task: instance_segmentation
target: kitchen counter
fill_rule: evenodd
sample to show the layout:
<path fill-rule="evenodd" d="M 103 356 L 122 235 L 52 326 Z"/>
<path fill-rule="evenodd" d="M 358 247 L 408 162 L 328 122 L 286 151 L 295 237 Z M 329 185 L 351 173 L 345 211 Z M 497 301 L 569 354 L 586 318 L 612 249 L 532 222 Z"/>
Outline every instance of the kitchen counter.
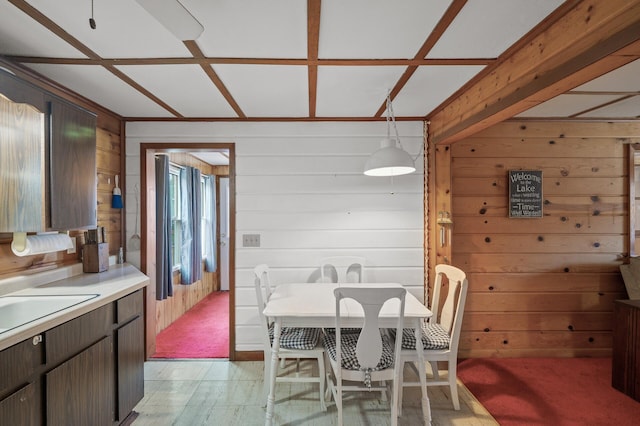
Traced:
<path fill-rule="evenodd" d="M 0 350 L 2 350 L 77 317 L 118 299 L 146 286 L 149 282 L 149 278 L 133 266 L 126 264 L 112 264 L 107 271 L 99 273 L 82 273 L 82 264 L 46 272 L 42 272 L 29 276 L 22 276 L 4 280 L 0 280 L 0 296 L 28 296 L 91 295 L 96 294 L 97 296 L 83 302 L 0 333 Z"/>

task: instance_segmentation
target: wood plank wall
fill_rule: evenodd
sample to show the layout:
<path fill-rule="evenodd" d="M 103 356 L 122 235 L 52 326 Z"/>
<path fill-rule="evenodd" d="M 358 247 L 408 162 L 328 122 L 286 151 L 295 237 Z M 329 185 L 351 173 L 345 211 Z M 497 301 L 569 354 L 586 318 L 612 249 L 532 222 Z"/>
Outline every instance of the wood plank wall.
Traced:
<path fill-rule="evenodd" d="M 114 184 L 114 175 L 119 174 L 122 179 L 123 161 L 120 154 L 124 143 L 123 127 L 121 117 L 65 89 L 48 82 L 35 73 L 5 60 L 0 59 L 1 66 L 14 72 L 17 76 L 82 107 L 97 114 L 97 187 L 98 193 L 97 218 L 98 226 L 104 226 L 108 231 L 109 251 L 111 255 L 117 255 L 118 249 L 122 244 L 122 209 L 111 209 L 111 197 Z M 0 278 L 24 274 L 80 262 L 80 250 L 75 254 L 68 254 L 64 252 L 58 252 L 41 255 L 18 257 L 13 254 L 10 247 L 12 235 L 1 233 L 0 238 Z M 79 232 L 71 232 L 72 237 Z M 111 183 L 107 183 L 110 177 Z"/>
<path fill-rule="evenodd" d="M 174 290 L 173 297 L 160 301 L 156 301 L 156 334 L 170 325 L 186 312 L 212 292 L 219 290 L 219 272 L 205 272 L 203 264 L 203 279 L 195 282 L 189 285 L 180 285 L 180 275 L 178 271 L 174 272 L 173 278 Z M 198 168 L 203 174 L 220 176 L 224 176 L 228 175 L 228 167 L 214 167 L 187 153 L 171 153 L 169 156 L 171 162 L 180 165 Z"/>
<path fill-rule="evenodd" d="M 609 356 L 612 348 L 612 316 L 614 300 L 628 297 L 618 268 L 628 255 L 629 194 L 628 147 L 624 142 L 640 135 L 640 123 L 611 123 L 507 121 L 451 145 L 451 176 L 453 227 L 452 238 L 452 264 L 466 270 L 469 281 L 469 290 L 460 345 L 460 358 L 474 357 Z M 508 189 L 507 170 L 543 170 L 543 219 L 509 219 L 508 214 Z"/>

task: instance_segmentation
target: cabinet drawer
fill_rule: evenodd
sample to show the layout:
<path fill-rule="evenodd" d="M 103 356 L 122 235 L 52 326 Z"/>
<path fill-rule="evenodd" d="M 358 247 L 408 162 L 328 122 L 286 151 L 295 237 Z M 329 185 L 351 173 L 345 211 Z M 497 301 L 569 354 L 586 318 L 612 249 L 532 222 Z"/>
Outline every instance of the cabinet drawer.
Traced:
<path fill-rule="evenodd" d="M 46 353 L 47 364 L 51 366 L 55 365 L 65 360 L 111 333 L 114 318 L 113 311 L 113 304 L 109 303 L 86 314 L 65 323 L 46 332 L 45 331 Z"/>
<path fill-rule="evenodd" d="M 7 393 L 27 383 L 33 373 L 40 366 L 44 364 L 44 345 L 42 342 L 42 335 L 36 335 L 33 339 L 29 339 L 0 351 L 0 399 Z"/>
<path fill-rule="evenodd" d="M 135 292 L 116 301 L 117 323 L 120 324 L 130 319 L 143 313 L 143 304 L 142 289 Z"/>

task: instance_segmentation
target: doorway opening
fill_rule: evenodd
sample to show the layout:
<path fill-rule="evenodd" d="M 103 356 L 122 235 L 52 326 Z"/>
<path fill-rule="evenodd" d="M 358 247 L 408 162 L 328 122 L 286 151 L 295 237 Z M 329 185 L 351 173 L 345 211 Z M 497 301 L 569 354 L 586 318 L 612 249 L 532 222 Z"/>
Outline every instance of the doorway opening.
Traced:
<path fill-rule="evenodd" d="M 223 323 L 228 331 L 228 360 L 235 360 L 235 260 L 234 256 L 235 224 L 235 145 L 231 143 L 144 143 L 140 145 L 141 195 L 141 235 L 143 243 L 141 249 L 141 270 L 150 277 L 150 283 L 146 290 L 145 299 L 145 321 L 146 359 L 152 358 L 156 351 L 157 335 L 173 323 L 178 324 L 179 317 L 184 317 L 183 322 L 188 319 L 184 312 L 190 312 L 195 315 L 208 299 L 213 299 L 215 295 L 209 295 L 214 288 L 216 293 L 225 293 L 224 302 L 216 301 L 218 308 L 222 302 L 227 309 L 218 309 L 215 321 Z M 216 247 L 217 269 L 212 273 L 203 275 L 202 283 L 198 283 L 201 287 L 174 285 L 174 289 L 179 288 L 181 293 L 160 301 L 156 300 L 156 260 L 155 169 L 155 157 L 160 154 L 168 155 L 172 158 L 191 158 L 198 162 L 204 162 L 214 167 L 217 199 L 217 235 Z M 210 339 L 216 339 L 216 333 L 203 332 L 199 337 L 205 343 Z M 211 318 L 201 321 L 196 318 L 188 329 L 194 329 L 193 325 L 211 323 Z M 190 309 L 184 310 L 190 302 Z M 221 160 L 227 164 L 218 164 Z"/>

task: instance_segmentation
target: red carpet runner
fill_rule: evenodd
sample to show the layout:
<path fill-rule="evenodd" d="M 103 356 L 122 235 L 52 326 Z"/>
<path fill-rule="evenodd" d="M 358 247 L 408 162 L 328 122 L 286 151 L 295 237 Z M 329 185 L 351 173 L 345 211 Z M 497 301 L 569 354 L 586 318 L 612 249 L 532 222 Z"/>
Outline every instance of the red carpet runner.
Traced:
<path fill-rule="evenodd" d="M 490 359 L 470 359 L 459 362 L 458 376 L 471 392 L 502 426 L 518 425 L 589 426 L 608 425 L 623 426 L 640 424 L 640 403 L 611 387 L 611 358 L 538 358 L 524 359 L 520 358 L 502 359 Z"/>
<path fill-rule="evenodd" d="M 157 335 L 156 340 L 156 352 L 151 358 L 229 358 L 229 292 L 214 292 L 193 307 L 172 324 Z"/>

